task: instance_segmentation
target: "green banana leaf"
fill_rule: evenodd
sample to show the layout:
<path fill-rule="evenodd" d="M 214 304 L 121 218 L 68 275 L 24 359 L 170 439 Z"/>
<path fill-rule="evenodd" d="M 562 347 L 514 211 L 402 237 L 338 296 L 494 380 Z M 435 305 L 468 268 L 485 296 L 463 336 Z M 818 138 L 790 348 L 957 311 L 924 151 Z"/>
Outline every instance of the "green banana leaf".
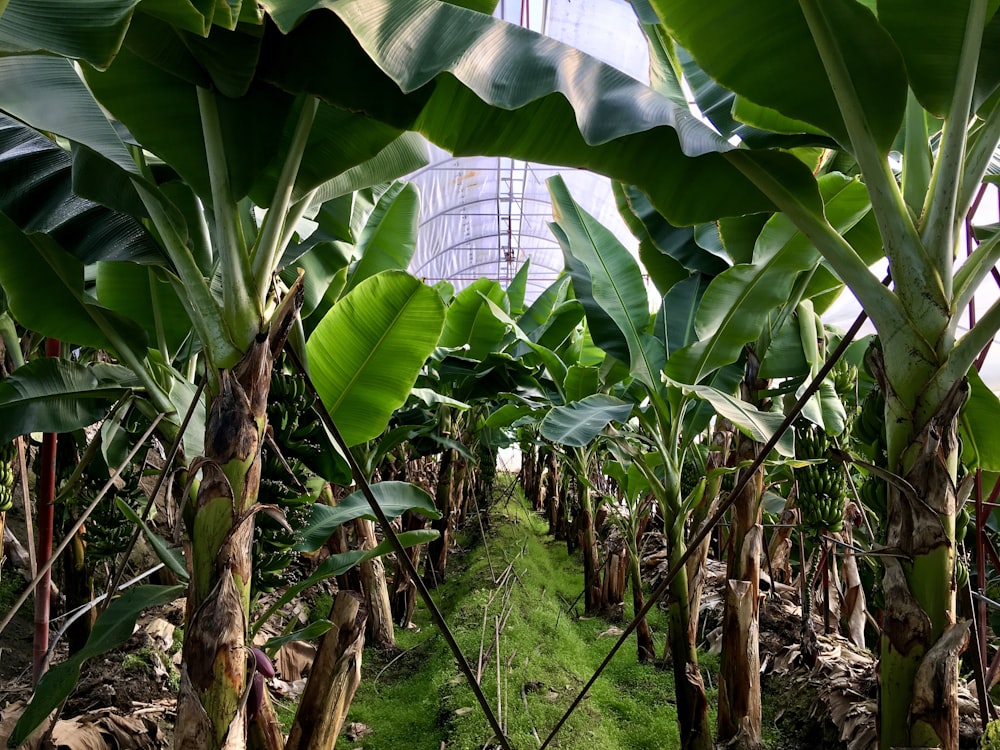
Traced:
<path fill-rule="evenodd" d="M 444 319 L 444 306 L 437 292 L 404 272 L 386 271 L 367 279 L 346 295 L 326 314 L 307 341 L 308 358 L 314 383 L 325 407 L 350 445 L 355 445 L 378 436 L 385 428 L 394 410 L 405 402 L 420 370 L 438 342 Z"/>
<path fill-rule="evenodd" d="M 645 265 L 657 268 L 657 276 L 661 278 L 670 275 L 683 279 L 691 272 L 698 272 L 713 277 L 721 273 L 729 267 L 723 253 L 716 254 L 699 245 L 692 227 L 674 227 L 662 216 L 639 189 L 633 186 L 621 186 L 623 197 L 619 204 L 625 203 L 622 214 L 632 232 L 640 242 L 640 257 Z M 674 269 L 678 263 L 685 272 Z M 662 294 L 667 291 L 657 284 Z M 657 255 L 666 257 L 657 259 Z"/>
<path fill-rule="evenodd" d="M 664 26 L 709 75 L 725 87 L 759 105 L 771 108 L 783 115 L 812 124 L 849 147 L 850 142 L 837 101 L 800 5 L 792 2 L 747 3 L 736 0 L 722 0 L 708 5 L 698 0 L 650 0 Z M 822 4 L 835 43 L 844 51 L 848 73 L 877 146 L 887 154 L 903 120 L 907 86 L 905 65 L 892 38 L 867 7 L 850 0 L 835 0 Z"/>
<path fill-rule="evenodd" d="M 571 447 L 584 447 L 592 441 L 612 422 L 622 422 L 628 419 L 633 409 L 633 404 L 606 394 L 595 394 L 564 406 L 553 407 L 540 422 L 540 434 L 547 440 Z"/>
<path fill-rule="evenodd" d="M 633 257 L 610 232 L 574 202 L 563 180 L 557 176 L 548 180 L 556 222 L 551 226 L 563 249 L 576 293 L 587 311 L 588 323 L 596 344 L 609 354 L 629 364 L 633 376 L 655 391 L 660 389 L 660 375 L 665 359 L 664 345 L 649 334 L 650 318 L 647 295 L 640 268 Z"/>
<path fill-rule="evenodd" d="M 266 79 L 291 91 L 308 91 L 347 109 L 366 112 L 401 129 L 414 129 L 456 155 L 502 154 L 522 159 L 590 169 L 641 187 L 670 221 L 682 225 L 772 208 L 771 203 L 720 155 L 732 146 L 692 116 L 687 107 L 659 95 L 616 70 L 572 48 L 514 25 L 437 0 L 343 0 L 331 6 L 318 2 L 294 4 L 294 11 L 273 16 L 284 35 L 277 40 Z M 775 154 L 772 166 L 792 189 L 805 191 L 813 181 L 809 169 L 789 155 Z M 319 50 L 337 50 L 324 57 Z M 302 18 L 309 7 L 317 10 Z M 353 71 L 345 80 L 342 70 Z M 461 33 L 441 32 L 461 28 Z"/>
<path fill-rule="evenodd" d="M 498 282 L 482 277 L 458 293 L 448 307 L 443 330 L 440 341 L 441 346 L 454 348 L 468 346 L 468 350 L 464 356 L 479 360 L 485 359 L 490 353 L 496 351 L 506 332 L 504 324 L 495 317 L 488 303 L 494 304 L 506 313 L 509 305 L 505 292 Z"/>
<path fill-rule="evenodd" d="M 151 236 L 136 219 L 74 195 L 74 158 L 51 139 L 0 113 L 0 184 L 4 185 L 0 200 L 0 210 L 25 231 L 47 234 L 84 264 L 105 260 L 129 260 L 139 263 L 164 263 L 163 252 Z"/>
<path fill-rule="evenodd" d="M 136 323 L 94 302 L 85 292 L 84 265 L 43 233 L 24 234 L 18 226 L 5 215 L 0 214 L 0 284 L 6 292 L 11 313 L 22 325 L 43 335 L 79 345 L 112 350 L 121 355 L 121 344 L 128 347 L 140 358 L 146 349 L 146 335 Z"/>
<path fill-rule="evenodd" d="M 97 362 L 88 365 L 59 358 L 41 357 L 24 364 L 0 382 L 0 442 L 8 442 L 19 435 L 37 432 L 66 433 L 91 425 L 105 417 L 113 403 L 138 384 L 132 370 L 116 365 Z"/>
<path fill-rule="evenodd" d="M 318 187 L 313 198 L 313 204 L 323 204 L 331 200 L 380 183 L 390 182 L 414 172 L 428 164 L 428 154 L 425 138 L 415 133 L 405 132 L 390 143 L 373 157 L 349 169 Z"/>
<path fill-rule="evenodd" d="M 151 341 L 164 344 L 166 356 L 172 356 L 186 339 L 191 335 L 191 326 L 184 307 L 174 288 L 165 277 L 162 269 L 125 262 L 102 262 L 97 265 L 96 293 L 100 303 L 123 316 L 140 324 Z"/>
<path fill-rule="evenodd" d="M 729 420 L 740 430 L 758 442 L 765 442 L 772 437 L 783 420 L 783 414 L 760 411 L 748 403 L 715 388 L 707 386 L 693 386 L 673 381 L 667 381 L 685 393 L 708 402 L 719 415 Z M 777 444 L 776 449 L 780 454 L 789 457 L 794 457 L 794 447 L 792 433 L 787 430 Z"/>
<path fill-rule="evenodd" d="M 1000 421 L 1000 399 L 983 381 L 979 373 L 974 369 L 969 372 L 970 396 L 963 406 L 959 424 L 963 441 L 963 462 L 970 466 L 992 472 L 1000 471 L 1000 446 L 996 438 L 996 426 Z"/>
<path fill-rule="evenodd" d="M 937 116 L 945 116 L 949 111 L 957 75 L 966 23 L 965 17 L 969 3 L 943 3 L 932 0 L 879 0 L 877 5 L 879 21 L 890 33 L 904 60 L 911 87 L 923 107 Z M 1000 81 L 1000 18 L 996 13 L 996 3 L 991 3 L 987 22 L 983 31 L 983 42 L 979 57 L 973 110 L 977 109 L 995 90 Z"/>
<path fill-rule="evenodd" d="M 355 550 L 330 556 L 308 577 L 288 587 L 282 594 L 254 623 L 251 629 L 251 634 L 256 634 L 264 623 L 279 609 L 308 588 L 316 584 L 342 574 L 361 562 L 385 555 L 394 551 L 389 539 L 385 539 L 371 550 Z M 400 532 L 398 538 L 403 547 L 407 548 L 432 541 L 438 537 L 438 532 L 430 529 Z"/>
<path fill-rule="evenodd" d="M 695 274 L 674 285 L 663 297 L 663 301 L 654 324 L 657 337 L 666 342 L 668 358 L 673 356 L 679 350 L 696 342 L 695 321 L 700 302 L 709 285 L 709 278 L 701 274 Z"/>
<path fill-rule="evenodd" d="M 506 293 L 507 292 L 511 313 L 516 316 L 519 316 L 525 312 L 525 298 L 530 265 L 530 256 L 524 262 L 507 285 Z"/>
<path fill-rule="evenodd" d="M 95 100 L 68 59 L 42 56 L 0 57 L 0 108 L 38 130 L 60 135 L 73 142 L 82 144 L 103 156 L 126 173 L 138 175 L 138 170 L 128 149 Z M 0 24 L 7 20 L 6 16 L 0 16 Z"/>
<path fill-rule="evenodd" d="M 679 351 L 672 352 L 665 371 L 672 379 L 692 384 L 697 383 L 714 370 L 737 360 L 745 344 L 758 338 L 767 325 L 771 314 L 789 302 L 796 279 L 800 273 L 812 270 L 820 261 L 820 254 L 783 213 L 772 217 L 761 232 L 755 247 L 753 262 L 732 267 L 713 279 L 701 300 L 695 320 L 697 339 Z M 826 216 L 839 231 L 848 231 L 870 211 L 866 189 L 859 181 L 837 174 L 821 177 L 820 184 L 826 203 Z"/>
<path fill-rule="evenodd" d="M 310 519 L 294 549 L 304 552 L 313 552 L 323 546 L 337 527 L 358 518 L 377 520 L 364 494 L 359 490 L 350 494 L 332 507 L 317 503 L 313 504 Z M 406 482 L 386 481 L 373 484 L 371 488 L 379 506 L 390 520 L 395 518 L 407 511 L 414 511 L 429 519 L 438 519 L 440 515 L 430 494 L 418 486 Z"/>
<path fill-rule="evenodd" d="M 571 402 L 580 401 L 589 396 L 597 394 L 600 389 L 600 371 L 598 367 L 590 366 L 583 366 L 574 364 L 567 367 L 564 388 L 567 401 Z"/>
<path fill-rule="evenodd" d="M 91 635 L 83 648 L 65 661 L 51 667 L 40 679 L 28 705 L 15 726 L 8 743 L 9 747 L 19 747 L 38 726 L 68 697 L 79 681 L 81 668 L 84 662 L 123 644 L 132 636 L 136 621 L 143 610 L 153 607 L 167 604 L 184 595 L 186 586 L 143 585 L 129 590 L 113 601 L 95 622 Z"/>
<path fill-rule="evenodd" d="M 380 197 L 356 243 L 355 253 L 360 256 L 356 266 L 351 271 L 345 292 L 348 292 L 365 279 L 385 270 L 406 270 L 416 248 L 420 205 L 417 187 L 411 183 L 398 182 Z"/>
<path fill-rule="evenodd" d="M 41 51 L 52 52 L 69 58 L 85 60 L 98 68 L 106 66 L 119 48 L 138 0 L 82 0 L 70 2 L 40 2 L 36 0 L 6 0 L 0 4 L 0 54 L 11 54 Z"/>

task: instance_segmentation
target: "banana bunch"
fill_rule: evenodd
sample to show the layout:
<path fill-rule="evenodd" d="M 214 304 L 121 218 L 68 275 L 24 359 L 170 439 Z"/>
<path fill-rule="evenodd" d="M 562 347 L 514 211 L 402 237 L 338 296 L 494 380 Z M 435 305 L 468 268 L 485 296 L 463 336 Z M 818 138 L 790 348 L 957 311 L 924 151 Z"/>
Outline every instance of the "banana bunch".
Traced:
<path fill-rule="evenodd" d="M 702 477 L 705 476 L 705 470 L 704 463 L 698 461 L 698 459 L 694 454 L 694 449 L 687 453 L 682 464 L 680 475 L 680 490 L 682 500 L 685 499 L 694 491 Z"/>
<path fill-rule="evenodd" d="M 961 591 L 969 584 L 970 576 L 970 570 L 965 560 L 959 557 L 960 558 L 956 558 L 954 575 L 956 590 Z"/>
<path fill-rule="evenodd" d="M 886 445 L 885 428 L 885 399 L 880 389 L 876 386 L 869 391 L 862 403 L 858 417 L 853 425 L 852 434 L 855 440 L 865 446 L 865 451 L 874 463 L 881 464 L 879 459 L 884 453 Z"/>
<path fill-rule="evenodd" d="M 87 553 L 92 565 L 102 560 L 113 559 L 128 546 L 133 528 L 118 506 L 117 501 L 121 500 L 137 514 L 141 513 L 148 497 L 139 485 L 140 475 L 138 471 L 130 471 L 124 476 L 125 487 L 113 488 L 95 508 L 86 526 Z M 76 506 L 73 518 L 96 497 L 106 481 L 106 476 L 88 474 L 84 476 L 79 492 L 67 499 L 67 503 Z"/>
<path fill-rule="evenodd" d="M 813 425 L 796 428 L 796 458 L 804 460 L 824 460 L 824 463 L 811 463 L 795 470 L 799 490 L 797 502 L 801 515 L 802 524 L 808 529 L 819 531 L 824 529 L 834 533 L 840 531 L 843 525 L 844 509 L 848 491 L 846 477 L 839 463 L 828 460 L 830 445 L 825 431 Z"/>
<path fill-rule="evenodd" d="M 836 363 L 830 375 L 837 395 L 843 400 L 848 396 L 853 396 L 858 380 L 859 372 L 857 367 L 849 363 L 841 357 Z"/>
<path fill-rule="evenodd" d="M 312 470 L 316 458 L 320 452 L 324 433 L 323 425 L 314 410 L 315 399 L 307 390 L 304 378 L 297 374 L 285 374 L 276 367 L 271 380 L 270 396 L 267 409 L 269 423 L 272 428 L 275 440 L 283 455 L 290 464 L 296 459 Z"/>
<path fill-rule="evenodd" d="M 321 449 L 322 424 L 313 409 L 314 399 L 308 392 L 305 381 L 301 376 L 284 373 L 277 366 L 272 375 L 267 413 L 277 451 L 269 442 L 263 446 L 261 460 L 261 476 L 258 497 L 260 503 L 277 506 L 293 529 L 306 527 L 311 499 L 305 488 L 306 482 L 314 473 L 315 460 Z M 255 559 L 253 589 L 257 591 L 270 591 L 288 583 L 290 564 L 294 556 L 293 546 L 299 539 L 276 519 L 265 513 L 257 515 L 254 545 Z"/>
<path fill-rule="evenodd" d="M 13 463 L 17 455 L 16 444 L 11 441 L 0 445 L 0 512 L 5 512 L 11 509 L 13 502 L 14 471 Z"/>
<path fill-rule="evenodd" d="M 858 489 L 858 496 L 863 506 L 871 511 L 875 517 L 881 519 L 886 517 L 888 504 L 886 480 L 872 474 L 866 477 Z"/>

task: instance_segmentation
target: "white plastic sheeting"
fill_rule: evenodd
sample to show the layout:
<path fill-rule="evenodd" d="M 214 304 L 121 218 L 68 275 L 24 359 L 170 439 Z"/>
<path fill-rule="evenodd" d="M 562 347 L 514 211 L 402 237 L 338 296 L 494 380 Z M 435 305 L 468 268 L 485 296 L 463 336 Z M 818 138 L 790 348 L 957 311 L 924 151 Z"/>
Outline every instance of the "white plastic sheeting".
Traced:
<path fill-rule="evenodd" d="M 431 164 L 408 178 L 417 184 L 421 194 L 420 233 L 410 272 L 430 283 L 447 279 L 458 291 L 480 277 L 494 278 L 505 286 L 525 263 L 530 260 L 527 293 L 529 302 L 554 281 L 563 267 L 563 253 L 548 227 L 553 215 L 545 180 L 556 173 L 562 174 L 575 200 L 633 250 L 637 244 L 617 213 L 608 179 L 582 170 L 568 170 L 501 157 L 456 157 L 431 146 Z M 586 52 L 643 81 L 648 81 L 648 53 L 632 7 L 623 0 L 501 0 L 496 15 L 557 39 Z"/>

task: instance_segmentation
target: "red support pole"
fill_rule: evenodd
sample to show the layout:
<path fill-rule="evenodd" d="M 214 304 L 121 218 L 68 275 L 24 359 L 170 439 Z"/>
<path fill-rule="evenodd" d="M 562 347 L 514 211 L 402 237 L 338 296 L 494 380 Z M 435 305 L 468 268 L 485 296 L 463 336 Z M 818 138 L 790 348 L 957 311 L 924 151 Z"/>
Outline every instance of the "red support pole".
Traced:
<path fill-rule="evenodd" d="M 37 501 L 36 514 L 38 534 L 37 564 L 40 571 L 51 557 L 53 545 L 54 503 L 56 483 L 56 449 L 57 435 L 53 433 L 44 433 L 37 482 Z M 48 648 L 51 592 L 51 572 L 47 571 L 37 585 L 34 595 L 33 685 L 37 683 L 42 674 Z M 46 342 L 46 356 L 60 357 L 61 347 L 59 340 L 50 338 Z"/>

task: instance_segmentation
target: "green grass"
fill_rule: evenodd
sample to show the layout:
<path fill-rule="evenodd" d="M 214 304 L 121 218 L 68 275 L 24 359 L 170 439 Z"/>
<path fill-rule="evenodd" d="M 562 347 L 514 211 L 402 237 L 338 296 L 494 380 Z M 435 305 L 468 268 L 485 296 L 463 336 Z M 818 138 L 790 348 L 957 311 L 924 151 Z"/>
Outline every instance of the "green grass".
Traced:
<path fill-rule="evenodd" d="M 493 583 L 489 565 L 498 578 L 511 562 L 516 576 L 511 585 L 508 617 L 500 639 L 500 718 L 513 748 L 537 748 L 545 737 L 613 645 L 616 635 L 603 635 L 612 625 L 599 618 L 579 618 L 582 602 L 571 612 L 566 605 L 576 600 L 582 589 L 582 569 L 578 557 L 567 555 L 565 545 L 545 537 L 546 524 L 514 500 L 496 511 L 487 536 L 489 555 L 481 544 L 449 560 L 449 579 L 433 593 L 468 660 L 476 670 L 482 640 L 484 613 L 487 623 L 486 649 L 492 644 L 496 617 L 502 614 L 502 592 Z M 404 651 L 392 661 L 366 650 L 362 685 L 349 712 L 348 722 L 361 722 L 373 728 L 373 734 L 353 742 L 340 738 L 338 749 L 388 750 L 403 747 L 438 749 L 444 743 L 449 750 L 481 750 L 493 735 L 452 655 L 420 605 L 416 632 L 397 632 L 397 642 Z M 662 750 L 679 746 L 670 672 L 637 662 L 634 640 L 625 645 L 551 745 L 566 750 Z M 497 665 L 495 652 L 484 669 L 482 688 L 494 710 L 498 710 Z M 663 622 L 656 618 L 651 624 L 662 648 Z"/>

